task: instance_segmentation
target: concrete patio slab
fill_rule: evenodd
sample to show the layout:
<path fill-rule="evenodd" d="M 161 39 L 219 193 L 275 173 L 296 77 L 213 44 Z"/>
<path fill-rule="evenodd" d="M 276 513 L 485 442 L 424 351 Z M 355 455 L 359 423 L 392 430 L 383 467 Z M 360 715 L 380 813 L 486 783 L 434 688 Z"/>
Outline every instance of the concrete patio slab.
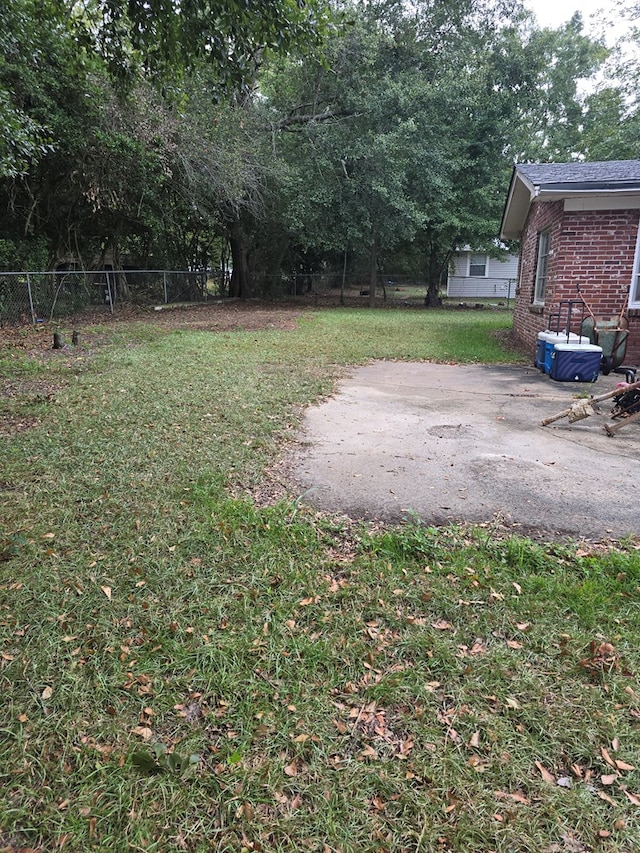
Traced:
<path fill-rule="evenodd" d="M 602 376 L 593 384 L 555 382 L 532 367 L 377 362 L 351 371 L 333 398 L 307 411 L 294 471 L 295 482 L 306 504 L 363 518 L 397 521 L 414 515 L 428 525 L 501 522 L 526 535 L 545 539 L 563 537 L 597 540 L 635 536 L 640 533 L 640 424 L 631 424 L 613 437 L 606 435 L 603 424 L 610 419 L 611 400 L 600 403 L 600 413 L 570 425 L 566 418 L 542 428 L 540 421 L 569 407 L 579 395 L 599 395 L 611 390 L 624 378 L 618 375 Z"/>

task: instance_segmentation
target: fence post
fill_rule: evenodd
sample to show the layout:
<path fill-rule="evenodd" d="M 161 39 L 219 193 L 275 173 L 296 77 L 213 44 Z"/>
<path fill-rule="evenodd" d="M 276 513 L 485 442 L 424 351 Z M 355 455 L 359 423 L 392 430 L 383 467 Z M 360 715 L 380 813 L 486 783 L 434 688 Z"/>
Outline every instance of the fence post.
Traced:
<path fill-rule="evenodd" d="M 35 327 L 36 323 L 36 319 L 34 307 L 33 300 L 31 285 L 30 279 L 29 272 L 26 273 L 27 280 L 27 284 L 31 315 L 32 323 Z"/>
<path fill-rule="evenodd" d="M 344 296 L 346 275 L 347 265 L 347 258 L 348 250 L 345 246 L 344 255 L 343 270 L 342 274 L 340 296 L 340 305 L 344 305 Z"/>
<path fill-rule="evenodd" d="M 114 312 L 112 293 L 110 275 L 109 271 L 106 271 L 106 275 L 107 291 L 110 309 L 110 312 L 113 316 Z"/>
<path fill-rule="evenodd" d="M 510 308 L 511 288 L 513 280 L 514 279 L 509 279 L 508 282 L 507 306 L 507 308 Z"/>
<path fill-rule="evenodd" d="M 163 272 L 163 278 L 164 300 L 164 304 L 168 304 L 168 300 L 167 279 L 167 274 L 166 270 L 164 271 Z"/>

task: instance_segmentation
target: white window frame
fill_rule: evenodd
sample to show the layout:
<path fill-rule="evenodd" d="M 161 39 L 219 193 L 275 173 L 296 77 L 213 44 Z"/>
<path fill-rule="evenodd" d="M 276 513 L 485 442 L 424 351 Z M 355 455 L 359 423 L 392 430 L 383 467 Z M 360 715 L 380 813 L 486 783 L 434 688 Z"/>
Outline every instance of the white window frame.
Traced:
<path fill-rule="evenodd" d="M 629 308 L 640 309 L 640 227 L 639 227 L 635 251 L 632 279 L 631 278 L 629 297 Z"/>
<path fill-rule="evenodd" d="M 484 278 L 488 277 L 489 257 L 483 253 L 469 253 L 468 260 L 467 277 Z M 474 258 L 484 258 L 484 272 L 481 274 L 472 273 L 471 270 L 472 266 L 481 266 L 477 263 L 472 263 Z"/>
<path fill-rule="evenodd" d="M 538 233 L 538 237 L 533 302 L 534 305 L 545 305 L 545 296 L 548 279 L 548 265 L 551 249 L 551 230 L 547 229 Z"/>

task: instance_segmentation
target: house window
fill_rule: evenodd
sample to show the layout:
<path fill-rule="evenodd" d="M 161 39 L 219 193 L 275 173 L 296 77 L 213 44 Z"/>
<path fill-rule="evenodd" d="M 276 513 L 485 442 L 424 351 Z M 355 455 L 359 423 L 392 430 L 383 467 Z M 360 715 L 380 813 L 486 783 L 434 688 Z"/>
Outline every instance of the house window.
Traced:
<path fill-rule="evenodd" d="M 546 231 L 539 234 L 537 261 L 536 270 L 534 295 L 533 304 L 544 304 L 546 287 L 548 274 L 548 262 L 550 251 L 550 231 Z"/>
<path fill-rule="evenodd" d="M 639 231 L 636 246 L 633 273 L 629 302 L 629 308 L 640 308 L 640 229 Z"/>
<path fill-rule="evenodd" d="M 486 277 L 488 264 L 487 261 L 487 255 L 483 254 L 470 254 L 469 259 L 469 277 Z"/>

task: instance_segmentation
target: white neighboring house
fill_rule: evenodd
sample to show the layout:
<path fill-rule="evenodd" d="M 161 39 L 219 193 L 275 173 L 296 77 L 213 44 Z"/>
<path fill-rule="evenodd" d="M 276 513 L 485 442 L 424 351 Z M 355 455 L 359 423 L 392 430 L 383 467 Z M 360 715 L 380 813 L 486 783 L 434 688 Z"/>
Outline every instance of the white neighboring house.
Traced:
<path fill-rule="evenodd" d="M 487 254 L 473 251 L 466 247 L 455 253 L 453 260 L 453 269 L 449 274 L 447 282 L 447 296 L 454 298 L 475 298 L 509 299 L 515 297 L 518 269 L 518 255 L 509 254 L 500 259 L 491 257 Z"/>

